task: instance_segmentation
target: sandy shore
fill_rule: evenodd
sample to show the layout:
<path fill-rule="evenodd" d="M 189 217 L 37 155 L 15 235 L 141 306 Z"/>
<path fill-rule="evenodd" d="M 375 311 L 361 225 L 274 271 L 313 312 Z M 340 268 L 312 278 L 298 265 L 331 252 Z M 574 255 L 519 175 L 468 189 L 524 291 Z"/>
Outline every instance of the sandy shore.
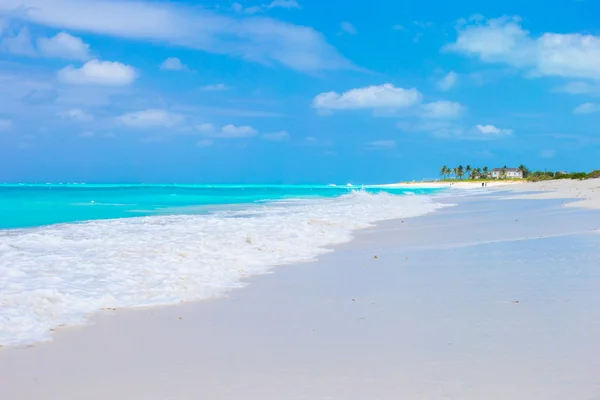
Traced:
<path fill-rule="evenodd" d="M 567 180 L 547 181 L 532 183 L 524 183 L 524 184 L 510 187 L 511 191 L 518 195 L 513 198 L 528 199 L 572 199 L 577 201 L 571 202 L 566 202 L 566 206 L 571 207 L 600 208 L 600 178 L 580 181 L 576 180 Z M 539 193 L 527 194 L 523 194 L 523 192 L 531 192 L 534 191 L 539 191 Z"/>
<path fill-rule="evenodd" d="M 482 181 L 456 180 L 458 181 L 446 182 L 414 182 L 398 183 L 378 185 L 372 185 L 375 186 L 393 188 L 446 188 L 469 189 L 482 189 Z M 486 182 L 488 187 L 496 188 L 501 187 L 511 187 L 515 185 L 527 184 L 523 181 L 497 180 L 499 181 L 490 181 Z"/>
<path fill-rule="evenodd" d="M 599 211 L 565 207 L 561 198 L 578 196 L 569 182 L 553 182 L 543 187 L 557 192 L 531 195 L 541 184 L 514 185 L 510 192 L 499 188 L 471 196 L 443 199 L 458 205 L 415 219 L 382 222 L 375 228 L 358 232 L 356 239 L 313 263 L 279 267 L 273 274 L 252 278 L 248 287 L 231 292 L 227 298 L 170 307 L 107 312 L 96 317 L 91 326 L 58 330 L 53 342 L 20 349 L 0 350 L 0 399 L 197 399 L 292 400 L 298 399 L 389 400 L 401 399 L 522 400 L 600 399 L 600 307 L 600 234 Z M 595 190 L 596 181 L 585 181 L 584 194 Z M 515 201 L 516 195 L 528 197 L 529 201 Z M 541 201 L 540 196 L 557 197 Z"/>
<path fill-rule="evenodd" d="M 592 179 L 580 181 L 576 180 L 564 179 L 566 180 L 557 180 L 537 182 L 515 181 L 493 181 L 487 182 L 487 187 L 481 188 L 481 182 L 459 181 L 455 182 L 401 183 L 382 185 L 382 187 L 405 188 L 439 188 L 472 189 L 485 190 L 489 188 L 494 189 L 508 190 L 514 194 L 511 198 L 517 199 L 572 199 L 578 201 L 572 202 L 565 202 L 566 206 L 573 207 L 600 208 L 600 179 Z M 527 192 L 539 192 L 537 193 L 525 193 Z"/>

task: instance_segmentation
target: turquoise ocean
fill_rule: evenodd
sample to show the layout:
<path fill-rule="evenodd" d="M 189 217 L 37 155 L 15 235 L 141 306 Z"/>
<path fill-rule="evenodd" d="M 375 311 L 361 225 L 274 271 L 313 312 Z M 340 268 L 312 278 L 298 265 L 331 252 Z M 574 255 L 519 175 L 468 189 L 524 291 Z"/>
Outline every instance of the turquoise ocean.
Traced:
<path fill-rule="evenodd" d="M 395 195 L 418 194 L 434 194 L 440 189 L 393 189 L 370 186 L 358 187 L 323 185 L 188 185 L 166 184 L 0 184 L 0 229 L 21 228 L 80 221 L 172 214 L 196 214 L 231 208 L 256 205 L 286 199 L 327 198 L 337 197 L 358 190 L 374 193 L 386 192 Z"/>
<path fill-rule="evenodd" d="M 111 309 L 174 304 L 217 297 L 248 284 L 248 277 L 268 273 L 275 267 L 313 261 L 321 254 L 333 251 L 336 244 L 351 241 L 355 231 L 373 226 L 377 221 L 416 217 L 444 207 L 436 189 L 395 189 L 372 186 L 356 187 L 325 185 L 155 185 L 91 184 L 0 184 L 0 346 L 18 346 L 51 340 L 56 327 L 86 324 L 92 314 Z"/>

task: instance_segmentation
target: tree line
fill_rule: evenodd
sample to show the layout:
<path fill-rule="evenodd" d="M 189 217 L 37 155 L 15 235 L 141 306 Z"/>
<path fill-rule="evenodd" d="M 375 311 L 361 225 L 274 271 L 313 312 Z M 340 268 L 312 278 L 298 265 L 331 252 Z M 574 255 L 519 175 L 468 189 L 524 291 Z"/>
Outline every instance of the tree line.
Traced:
<path fill-rule="evenodd" d="M 595 170 L 589 173 L 581 172 L 576 172 L 568 173 L 564 172 L 538 171 L 532 172 L 522 164 L 517 167 L 517 171 L 521 172 L 523 177 L 529 181 L 537 181 L 563 179 L 591 179 L 600 178 L 600 170 Z M 444 179 L 448 179 L 452 177 L 455 179 L 462 179 L 466 176 L 469 179 L 491 179 L 491 172 L 487 166 L 473 168 L 468 164 L 464 167 L 461 165 L 451 169 L 445 165 L 440 168 L 440 174 Z M 507 167 L 503 165 L 498 175 L 498 179 L 506 179 L 507 175 Z"/>
<path fill-rule="evenodd" d="M 451 169 L 445 165 L 440 170 L 440 175 L 445 179 L 449 179 L 452 175 L 455 178 L 462 179 L 466 175 L 468 179 L 487 179 L 491 177 L 491 173 L 487 166 L 473 168 L 468 164 L 464 167 L 461 165 Z M 530 172 L 528 168 L 521 164 L 518 166 L 517 171 L 521 172 L 524 178 L 527 178 Z M 503 166 L 500 171 L 499 176 L 500 179 L 505 179 L 507 176 L 507 167 Z"/>

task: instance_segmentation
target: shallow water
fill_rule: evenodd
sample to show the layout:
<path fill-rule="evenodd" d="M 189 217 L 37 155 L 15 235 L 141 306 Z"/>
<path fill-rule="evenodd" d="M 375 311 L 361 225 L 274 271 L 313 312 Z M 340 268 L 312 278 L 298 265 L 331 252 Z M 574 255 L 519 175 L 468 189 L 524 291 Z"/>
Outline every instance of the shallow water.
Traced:
<path fill-rule="evenodd" d="M 360 191 L 322 186 L 291 187 L 287 186 L 230 186 L 224 187 L 190 186 L 47 186 L 4 187 L 3 206 L 21 210 L 25 214 L 3 211 L 13 226 L 54 222 L 64 223 L 26 228 L 0 230 L 0 345 L 22 345 L 51 339 L 51 331 L 58 326 L 84 324 L 91 313 L 101 309 L 147 306 L 210 298 L 243 286 L 245 277 L 269 272 L 273 266 L 309 261 L 328 250 L 328 246 L 349 241 L 353 231 L 367 227 L 376 221 L 417 216 L 431 212 L 443 206 L 433 201 L 430 196 L 405 194 L 435 193 L 431 190 L 400 190 L 394 194 L 374 188 Z M 114 218 L 137 213 L 147 216 L 135 218 Z M 83 219 L 88 221 L 73 223 L 64 222 Z"/>

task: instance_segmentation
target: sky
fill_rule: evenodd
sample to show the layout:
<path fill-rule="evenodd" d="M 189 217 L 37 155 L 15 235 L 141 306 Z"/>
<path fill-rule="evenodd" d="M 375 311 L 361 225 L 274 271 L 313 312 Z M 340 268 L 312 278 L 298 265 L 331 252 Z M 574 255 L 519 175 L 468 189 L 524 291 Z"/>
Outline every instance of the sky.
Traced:
<path fill-rule="evenodd" d="M 531 169 L 586 171 L 600 168 L 600 54 L 599 3 L 589 0 L 508 0 L 501 2 L 421 0 L 360 2 L 309 0 L 168 1 L 160 0 L 0 0 L 0 182 L 270 183 L 380 183 L 439 177 L 440 166 L 514 167 L 523 163 Z"/>

